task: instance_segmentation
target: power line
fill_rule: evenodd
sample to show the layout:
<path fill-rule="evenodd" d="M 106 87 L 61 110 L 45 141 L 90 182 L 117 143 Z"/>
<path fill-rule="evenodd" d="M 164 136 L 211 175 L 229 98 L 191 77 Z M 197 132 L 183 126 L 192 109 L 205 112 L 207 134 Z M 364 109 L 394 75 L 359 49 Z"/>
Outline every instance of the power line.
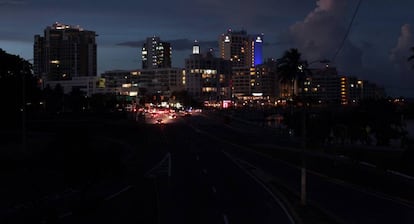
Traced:
<path fill-rule="evenodd" d="M 336 58 L 340 52 L 343 48 L 346 40 L 349 34 L 351 29 L 356 16 L 359 10 L 360 6 L 362 2 L 362 0 L 359 0 L 359 1 L 353 15 L 351 20 L 349 24 L 343 39 L 339 47 L 335 53 L 331 61 L 333 62 L 337 59 Z"/>

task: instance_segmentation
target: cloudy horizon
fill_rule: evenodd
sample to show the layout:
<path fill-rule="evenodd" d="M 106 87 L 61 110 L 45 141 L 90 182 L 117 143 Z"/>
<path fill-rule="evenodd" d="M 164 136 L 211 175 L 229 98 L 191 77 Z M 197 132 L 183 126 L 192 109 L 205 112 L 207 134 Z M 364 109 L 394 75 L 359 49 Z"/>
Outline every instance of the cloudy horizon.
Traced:
<path fill-rule="evenodd" d="M 106 1 L 98 4 L 77 0 L 0 0 L 0 47 L 8 52 L 29 59 L 33 57 L 33 35 L 42 34 L 44 29 L 56 22 L 79 26 L 97 32 L 98 54 L 98 74 L 108 70 L 140 68 L 140 48 L 145 38 L 156 35 L 166 42 L 171 42 L 173 49 L 173 66 L 182 67 L 185 59 L 191 52 L 191 44 L 198 39 L 202 48 L 206 49 L 217 47 L 218 36 L 230 28 L 237 30 L 243 29 L 251 34 L 264 33 L 265 46 L 264 51 L 265 58 L 277 58 L 290 48 L 298 48 L 305 60 L 314 61 L 322 59 L 335 60 L 333 66 L 337 67 L 341 75 L 354 75 L 384 86 L 389 95 L 402 95 L 414 97 L 414 71 L 407 59 L 410 54 L 410 47 L 414 46 L 414 38 L 413 31 L 414 15 L 410 9 L 414 8 L 414 2 L 408 0 L 386 1 L 362 1 L 349 35 L 337 57 L 333 58 L 341 43 L 359 0 L 317 0 L 313 1 L 287 0 L 260 0 L 255 2 L 230 0 L 225 2 L 216 0 L 205 1 L 195 0 L 162 1 L 154 7 L 146 3 L 138 3 L 132 0 Z"/>

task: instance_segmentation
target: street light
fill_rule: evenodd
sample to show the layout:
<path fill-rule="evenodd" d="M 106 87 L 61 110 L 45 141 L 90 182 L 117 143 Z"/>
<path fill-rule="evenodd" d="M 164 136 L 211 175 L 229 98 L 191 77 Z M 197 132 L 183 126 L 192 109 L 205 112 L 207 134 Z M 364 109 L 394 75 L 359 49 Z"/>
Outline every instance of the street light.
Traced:
<path fill-rule="evenodd" d="M 307 135 L 306 131 L 307 113 L 307 102 L 304 102 L 303 106 L 302 121 L 302 142 L 301 149 L 302 147 L 301 156 L 301 161 L 302 165 L 301 166 L 301 192 L 300 194 L 301 200 L 300 204 L 303 206 L 306 206 L 307 190 L 307 176 L 306 155 L 306 147 L 307 147 L 306 143 Z M 319 62 L 320 63 L 325 63 L 326 68 L 330 67 L 329 66 L 330 61 L 326 59 L 321 59 L 323 60 L 316 60 L 309 63 L 309 65 Z M 327 75 L 325 75 L 325 95 L 327 101 Z"/>
<path fill-rule="evenodd" d="M 22 114 L 22 151 L 25 151 L 26 149 L 27 138 L 26 133 L 26 92 L 25 87 L 26 89 L 26 83 L 25 76 L 28 69 L 27 67 L 27 63 L 30 61 L 33 61 L 33 59 L 28 59 L 24 61 L 23 62 L 23 68 L 21 76 L 22 76 L 22 106 L 21 110 Z"/>

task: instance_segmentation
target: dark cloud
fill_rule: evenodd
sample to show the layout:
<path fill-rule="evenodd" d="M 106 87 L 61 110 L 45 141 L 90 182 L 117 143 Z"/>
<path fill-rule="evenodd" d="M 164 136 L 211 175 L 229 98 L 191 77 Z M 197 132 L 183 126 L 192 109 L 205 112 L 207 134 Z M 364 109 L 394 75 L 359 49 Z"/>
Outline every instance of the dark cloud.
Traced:
<path fill-rule="evenodd" d="M 410 50 L 411 47 L 414 47 L 414 34 L 410 24 L 404 24 L 401 28 L 401 33 L 398 39 L 397 44 L 392 50 L 391 48 L 390 56 L 390 60 L 393 64 L 396 70 L 403 73 L 412 72 L 411 69 L 411 65 L 407 62 L 408 57 L 413 53 Z"/>
<path fill-rule="evenodd" d="M 404 24 L 401 28 L 400 36 L 398 38 L 396 46 L 392 48 L 390 52 L 389 59 L 392 64 L 392 73 L 388 74 L 389 82 L 393 85 L 392 89 L 397 93 L 404 93 L 404 95 L 408 95 L 414 97 L 414 71 L 411 65 L 407 60 L 409 56 L 414 53 L 409 49 L 414 46 L 414 35 L 413 30 L 410 24 Z"/>
<path fill-rule="evenodd" d="M 166 40 L 164 41 L 170 43 L 172 48 L 173 48 L 173 51 L 186 51 L 191 50 L 194 43 L 194 40 L 184 39 L 177 39 L 173 40 Z M 119 43 L 116 45 L 123 46 L 137 48 L 141 48 L 145 42 L 144 40 L 140 41 L 131 41 Z M 207 49 L 212 48 L 217 48 L 218 44 L 217 41 L 198 41 L 198 45 L 199 44 L 201 48 Z"/>
<path fill-rule="evenodd" d="M 0 6 L 6 6 L 13 5 L 11 6 L 16 5 L 21 5 L 26 4 L 26 1 L 14 0 L 0 0 Z"/>
<path fill-rule="evenodd" d="M 176 66 L 182 66 L 185 58 L 191 53 L 191 48 L 194 39 L 205 40 L 200 42 L 203 51 L 217 47 L 217 37 L 229 28 L 236 30 L 244 29 L 251 34 L 264 33 L 265 38 L 264 57 L 280 57 L 284 51 L 292 47 L 297 47 L 308 61 L 318 60 L 322 58 L 332 58 L 341 43 L 358 0 L 259 0 L 255 1 L 239 0 L 176 0 L 172 1 L 160 0 L 155 4 L 151 1 L 121 0 L 122 1 L 106 0 L 101 2 L 80 0 L 0 0 L 0 47 L 8 47 L 12 53 L 19 54 L 24 51 L 24 55 L 32 55 L 33 34 L 43 34 L 43 29 L 55 22 L 81 26 L 86 29 L 95 31 L 100 35 L 97 39 L 99 49 L 98 54 L 98 70 L 135 67 L 136 61 L 140 60 L 137 54 L 145 38 L 154 35 L 171 42 Z M 349 36 L 336 60 L 336 65 L 343 74 L 352 74 L 372 80 L 384 80 L 384 84 L 399 72 L 395 67 L 402 67 L 403 57 L 399 50 L 391 51 L 394 59 L 390 61 L 390 50 L 396 48 L 396 41 L 399 35 L 401 24 L 414 21 L 414 0 L 395 0 L 393 1 L 376 1 L 370 5 L 368 0 L 363 2 Z M 116 64 L 110 65 L 119 58 L 123 59 Z M 22 50 L 22 44 L 27 44 L 26 50 Z M 125 62 L 134 61 L 132 65 Z M 361 66 L 361 54 L 363 61 Z"/>
<path fill-rule="evenodd" d="M 298 47 L 308 61 L 315 61 L 323 59 L 334 61 L 339 69 L 359 71 L 362 66 L 362 52 L 349 38 L 345 41 L 342 49 L 336 58 L 334 58 L 335 53 L 340 47 L 346 33 L 346 23 L 345 23 L 348 10 L 348 0 L 318 0 L 316 8 L 307 15 L 303 21 L 296 23 L 290 27 L 290 35 L 295 46 Z"/>
<path fill-rule="evenodd" d="M 116 45 L 121 46 L 123 46 L 135 48 L 141 48 L 143 45 L 144 41 L 128 41 L 126 42 L 119 43 Z"/>
<path fill-rule="evenodd" d="M 368 41 L 364 41 L 366 40 L 362 41 L 361 42 L 361 46 L 364 51 L 366 50 L 373 51 L 371 50 L 375 49 L 375 46 L 372 42 Z"/>

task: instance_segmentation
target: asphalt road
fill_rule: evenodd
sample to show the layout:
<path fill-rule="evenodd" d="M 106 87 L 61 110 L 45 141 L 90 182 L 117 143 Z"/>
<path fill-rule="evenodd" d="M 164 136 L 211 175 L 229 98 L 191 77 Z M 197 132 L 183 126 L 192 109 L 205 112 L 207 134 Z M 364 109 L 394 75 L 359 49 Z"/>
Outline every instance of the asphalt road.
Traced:
<path fill-rule="evenodd" d="M 161 124 L 156 124 L 155 119 L 147 119 L 146 130 L 152 134 L 146 135 L 152 138 L 146 156 L 153 158 L 141 159 L 143 173 L 132 170 L 128 177 L 124 188 L 107 197 L 109 199 L 91 212 L 82 215 L 70 214 L 62 219 L 62 223 L 89 223 L 93 222 L 106 223 L 205 223 L 213 224 L 246 223 L 293 223 L 293 219 L 282 203 L 259 181 L 251 176 L 227 155 L 222 151 L 230 145 L 215 141 L 192 128 L 192 121 L 193 117 L 180 117 L 172 121 L 166 121 Z M 154 160 L 157 154 L 158 160 Z M 168 119 L 166 116 L 161 119 Z"/>
<path fill-rule="evenodd" d="M 308 186 L 307 190 L 309 203 L 320 208 L 339 222 L 346 223 L 414 223 L 414 204 L 410 201 L 404 200 L 368 190 L 366 188 L 339 180 L 327 177 L 319 172 L 309 171 L 307 178 Z M 270 180 L 277 181 L 297 194 L 300 192 L 300 168 L 277 159 L 272 159 L 256 152 L 250 149 L 247 145 L 261 144 L 277 144 L 280 140 L 268 137 L 268 132 L 245 127 L 239 124 L 235 124 L 225 128 L 218 128 L 207 125 L 210 121 L 200 117 L 199 119 L 194 119 L 194 127 L 199 130 L 204 134 L 220 142 L 225 142 L 231 145 L 224 150 L 241 162 L 245 162 L 250 168 L 258 173 L 265 173 Z M 240 136 L 228 139 L 223 138 L 220 136 L 227 136 L 228 132 L 238 132 Z M 243 141 L 239 140 L 241 136 L 245 137 Z M 252 134 L 252 130 L 257 131 L 257 134 Z M 365 176 L 368 180 L 371 176 Z"/>
<path fill-rule="evenodd" d="M 42 219 L 39 223 L 205 223 L 293 223 L 296 218 L 272 187 L 272 182 L 276 182 L 298 195 L 300 183 L 300 171 L 299 167 L 254 151 L 251 146 L 256 145 L 274 145 L 295 146 L 297 142 L 286 139 L 276 139 L 271 131 L 258 127 L 234 123 L 227 125 L 221 120 L 204 113 L 170 120 L 167 116 L 161 118 L 166 121 L 157 125 L 154 119 L 147 119 L 147 124 L 137 123 L 138 130 L 133 127 L 122 131 L 123 125 L 116 126 L 119 130 L 97 132 L 98 135 L 119 143 L 124 153 L 123 158 L 125 166 L 122 175 L 101 181 L 90 187 L 83 196 L 75 193 L 71 201 L 57 201 L 50 205 L 55 205 L 54 214 Z M 339 223 L 414 223 L 414 207 L 412 202 L 371 191 L 365 188 L 328 177 L 317 171 L 309 171 L 308 176 L 308 203 L 321 209 Z M 31 220 L 19 219 L 24 223 Z"/>

